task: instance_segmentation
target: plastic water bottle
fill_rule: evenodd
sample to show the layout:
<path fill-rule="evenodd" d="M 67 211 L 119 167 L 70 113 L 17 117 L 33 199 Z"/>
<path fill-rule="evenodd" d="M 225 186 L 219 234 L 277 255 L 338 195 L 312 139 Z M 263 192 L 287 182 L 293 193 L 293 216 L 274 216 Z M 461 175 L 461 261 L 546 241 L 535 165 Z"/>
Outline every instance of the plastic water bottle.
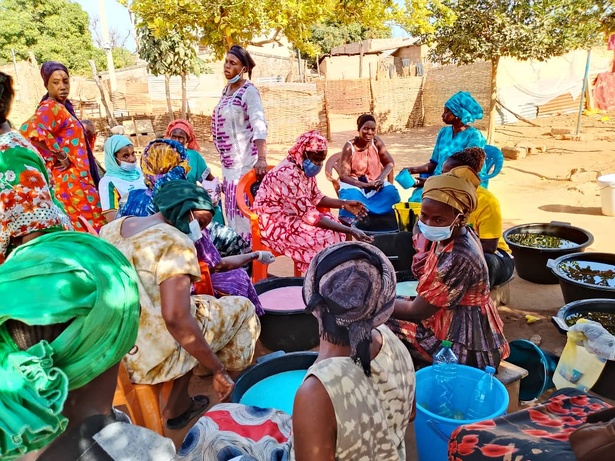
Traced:
<path fill-rule="evenodd" d="M 447 418 L 454 419 L 455 412 L 453 407 L 454 397 L 454 389 L 457 370 L 458 358 L 451 349 L 452 343 L 444 339 L 441 349 L 433 356 L 433 369 L 436 385 L 432 391 L 431 407 L 434 413 Z"/>
<path fill-rule="evenodd" d="M 496 371 L 494 367 L 486 366 L 485 369 L 485 373 L 478 382 L 473 392 L 465 415 L 467 420 L 477 420 L 482 419 L 489 415 L 491 410 L 487 405 L 488 399 L 493 393 L 495 386 L 495 379 L 494 375 Z"/>

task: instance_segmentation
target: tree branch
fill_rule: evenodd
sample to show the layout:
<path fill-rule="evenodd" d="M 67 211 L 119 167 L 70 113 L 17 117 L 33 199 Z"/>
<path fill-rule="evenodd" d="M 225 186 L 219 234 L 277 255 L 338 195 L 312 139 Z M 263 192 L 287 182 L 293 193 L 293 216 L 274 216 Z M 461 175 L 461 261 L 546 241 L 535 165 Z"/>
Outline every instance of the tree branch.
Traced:
<path fill-rule="evenodd" d="M 257 46 L 262 46 L 266 44 L 273 43 L 279 43 L 278 35 L 280 34 L 281 30 L 282 29 L 277 29 L 273 36 L 269 39 L 264 40 L 256 42 L 252 41 L 251 40 L 250 45 Z"/>

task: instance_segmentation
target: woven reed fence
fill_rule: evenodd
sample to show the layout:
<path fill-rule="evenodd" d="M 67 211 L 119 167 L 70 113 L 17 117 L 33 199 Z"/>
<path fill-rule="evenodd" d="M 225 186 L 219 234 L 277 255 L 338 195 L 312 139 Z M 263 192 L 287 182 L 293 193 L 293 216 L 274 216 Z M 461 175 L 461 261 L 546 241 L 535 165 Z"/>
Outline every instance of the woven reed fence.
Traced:
<path fill-rule="evenodd" d="M 373 104 L 373 113 L 377 120 L 379 133 L 384 133 L 402 131 L 408 128 L 423 126 L 423 98 L 422 93 L 423 77 L 407 77 L 403 78 L 372 80 Z"/>
<path fill-rule="evenodd" d="M 488 129 L 489 119 L 489 111 L 491 84 L 491 62 L 483 61 L 461 66 L 450 65 L 433 68 L 427 73 L 424 89 L 423 100 L 425 109 L 424 114 L 424 122 L 426 126 L 435 125 L 442 125 L 441 117 L 445 102 L 454 94 L 459 91 L 469 91 L 472 95 L 482 106 L 484 113 L 484 117 L 473 124 L 476 128 L 483 130 Z"/>

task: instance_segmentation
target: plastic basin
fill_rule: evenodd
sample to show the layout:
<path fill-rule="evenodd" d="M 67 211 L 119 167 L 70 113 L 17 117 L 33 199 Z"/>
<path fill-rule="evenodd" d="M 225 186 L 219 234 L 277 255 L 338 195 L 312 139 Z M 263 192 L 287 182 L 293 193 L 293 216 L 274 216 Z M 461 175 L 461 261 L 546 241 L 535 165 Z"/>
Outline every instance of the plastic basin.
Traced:
<path fill-rule="evenodd" d="M 579 300 L 601 298 L 606 298 L 615 299 L 615 286 L 603 286 L 572 278 L 563 271 L 561 267 L 562 263 L 566 263 L 578 261 L 580 266 L 583 267 L 583 262 L 592 263 L 599 263 L 605 266 L 611 270 L 615 270 L 615 254 L 609 253 L 585 253 L 581 252 L 561 256 L 548 263 L 548 265 L 553 275 L 559 282 L 560 286 L 565 302 L 568 303 Z"/>
<path fill-rule="evenodd" d="M 594 235 L 583 229 L 572 226 L 568 223 L 552 222 L 550 223 L 535 223 L 516 226 L 505 231 L 503 235 L 513 254 L 516 271 L 521 278 L 534 283 L 545 284 L 558 284 L 558 279 L 547 266 L 548 260 L 557 258 L 564 255 L 582 251 L 594 242 Z M 508 236 L 519 233 L 526 234 L 541 234 L 566 239 L 576 244 L 573 248 L 539 248 L 521 245 L 510 240 Z"/>

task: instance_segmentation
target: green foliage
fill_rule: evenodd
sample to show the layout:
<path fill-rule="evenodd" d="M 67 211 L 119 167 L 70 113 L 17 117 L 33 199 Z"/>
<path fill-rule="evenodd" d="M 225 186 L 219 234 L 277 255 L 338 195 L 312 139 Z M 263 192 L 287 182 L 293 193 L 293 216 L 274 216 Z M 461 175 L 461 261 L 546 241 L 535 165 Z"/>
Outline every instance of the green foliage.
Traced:
<path fill-rule="evenodd" d="M 15 50 L 16 60 L 28 60 L 28 50 L 33 52 L 39 64 L 49 60 L 61 61 L 72 73 L 86 75 L 92 74 L 87 60 L 94 59 L 100 69 L 106 69 L 106 60 L 104 51 L 94 47 L 89 27 L 89 17 L 80 5 L 67 0 L 0 0 L 0 64 L 12 61 L 11 49 Z M 112 51 L 118 59 L 116 67 L 134 64 L 135 58 L 126 49 L 116 49 Z"/>
<path fill-rule="evenodd" d="M 441 5 L 445 8 L 433 10 L 434 31 L 421 34 L 422 38 L 433 45 L 432 57 L 440 62 L 464 64 L 480 60 L 498 61 L 499 57 L 506 56 L 524 60 L 529 59 L 542 60 L 561 55 L 573 49 L 584 48 L 603 41 L 604 37 L 599 28 L 602 14 L 593 0 L 537 0 L 533 1 L 521 0 L 443 0 Z M 450 11 L 454 13 L 454 18 L 451 22 Z"/>
<path fill-rule="evenodd" d="M 367 29 L 358 23 L 353 23 L 345 25 L 334 21 L 319 24 L 312 26 L 312 34 L 311 39 L 307 41 L 312 44 L 318 55 L 321 55 L 330 53 L 331 48 L 371 38 L 390 38 L 391 32 L 387 26 L 380 29 Z"/>
<path fill-rule="evenodd" d="M 168 0 L 120 0 L 128 5 L 141 21 L 140 25 L 146 25 L 159 38 L 175 30 L 181 30 L 199 43 L 208 46 L 218 57 L 222 57 L 227 49 L 234 44 L 246 45 L 251 44 L 256 45 L 277 40 L 282 33 L 291 44 L 305 55 L 314 56 L 319 53 L 319 46 L 312 41 L 312 27 L 327 20 L 342 25 L 358 23 L 366 30 L 378 31 L 383 29 L 386 22 L 395 20 L 399 14 L 399 8 L 394 0 L 261 0 L 257 1 L 239 0 L 204 0 L 200 1 Z"/>
<path fill-rule="evenodd" d="M 164 37 L 158 37 L 146 26 L 141 26 L 137 31 L 140 45 L 139 50 L 139 56 L 148 63 L 148 70 L 155 76 L 161 75 L 178 76 L 190 74 L 190 73 L 198 75 L 201 71 L 202 63 L 197 57 L 195 48 L 189 38 L 185 38 L 178 30 L 168 31 Z"/>

